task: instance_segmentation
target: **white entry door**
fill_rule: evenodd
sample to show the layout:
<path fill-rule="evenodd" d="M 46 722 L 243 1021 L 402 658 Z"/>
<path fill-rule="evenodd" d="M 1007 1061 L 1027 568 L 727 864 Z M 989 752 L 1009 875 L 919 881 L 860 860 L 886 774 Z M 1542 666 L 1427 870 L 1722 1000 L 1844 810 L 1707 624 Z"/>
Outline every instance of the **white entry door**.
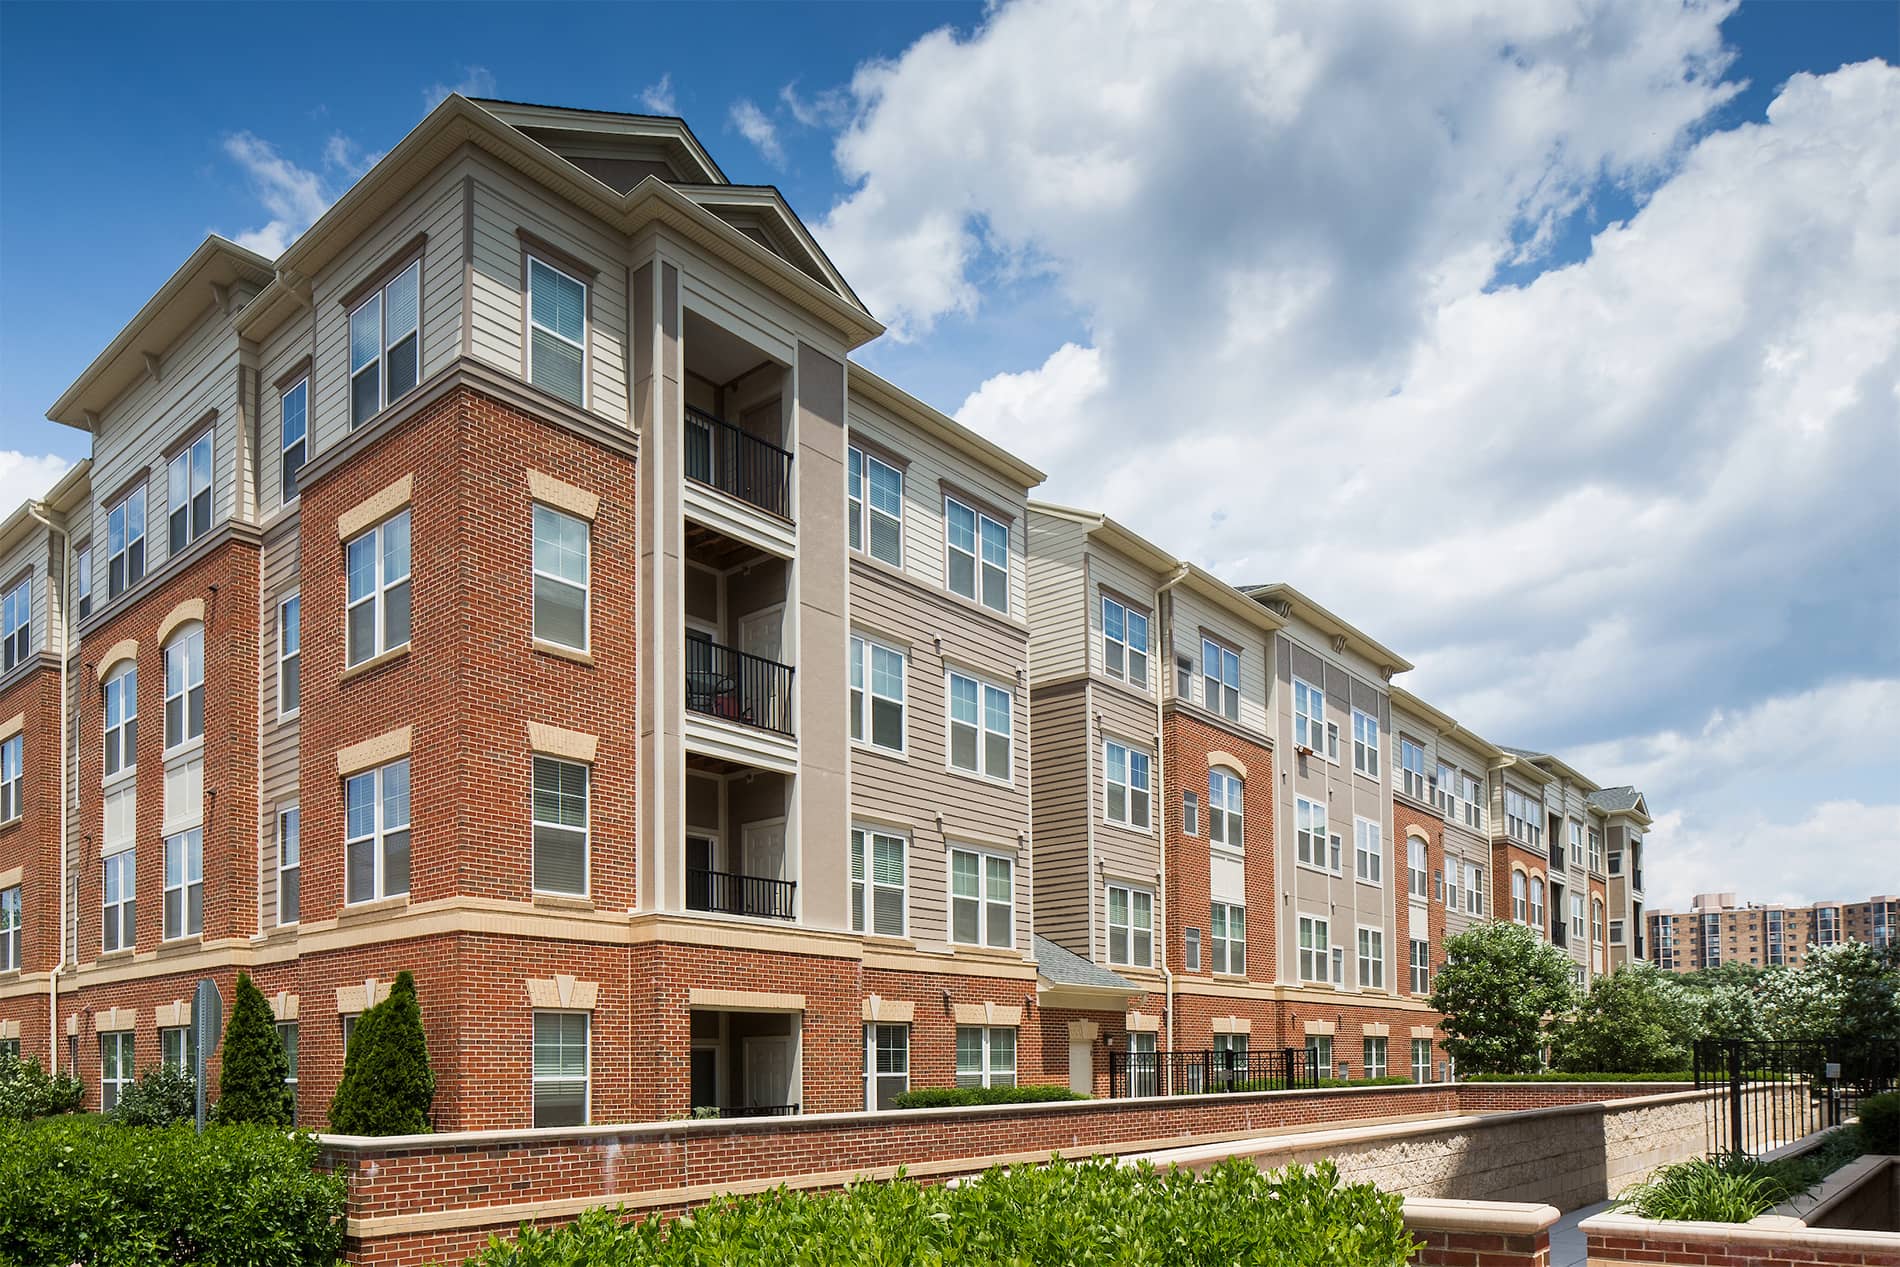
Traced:
<path fill-rule="evenodd" d="M 744 825 L 742 830 L 743 874 L 768 879 L 785 879 L 785 824 L 783 819 Z"/>
<path fill-rule="evenodd" d="M 1084 1095 L 1093 1096 L 1095 1092 L 1093 1074 L 1093 1057 L 1094 1045 L 1086 1041 L 1076 1041 L 1069 1044 L 1069 1086 L 1072 1091 Z"/>
<path fill-rule="evenodd" d="M 795 1102 L 791 1090 L 791 1039 L 783 1037 L 750 1037 L 743 1040 L 746 1070 L 747 1107 L 787 1105 Z"/>
<path fill-rule="evenodd" d="M 784 608 L 776 606 L 744 617 L 740 623 L 739 634 L 740 650 L 752 655 L 782 663 L 782 632 Z"/>

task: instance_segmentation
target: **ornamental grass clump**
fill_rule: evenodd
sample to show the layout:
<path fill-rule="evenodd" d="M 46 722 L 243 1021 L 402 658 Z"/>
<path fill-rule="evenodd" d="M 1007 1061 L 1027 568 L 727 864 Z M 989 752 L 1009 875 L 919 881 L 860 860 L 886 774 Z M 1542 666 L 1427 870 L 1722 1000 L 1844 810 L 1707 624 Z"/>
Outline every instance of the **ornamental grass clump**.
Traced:
<path fill-rule="evenodd" d="M 618 1210 L 596 1210 L 557 1230 L 523 1227 L 513 1241 L 494 1236 L 474 1267 L 676 1267 L 771 1262 L 793 1267 L 988 1267 L 993 1264 L 1063 1264 L 1067 1267 L 1205 1267 L 1259 1264 L 1310 1267 L 1400 1267 L 1418 1247 L 1403 1226 L 1400 1197 L 1366 1184 L 1345 1184 L 1330 1161 L 1265 1173 L 1246 1160 L 1229 1159 L 1203 1175 L 1098 1159 L 997 1168 L 955 1187 L 925 1186 L 906 1179 L 857 1183 L 842 1192 L 810 1193 L 778 1189 L 758 1195 L 720 1199 L 668 1225 L 652 1215 L 629 1223 Z"/>
<path fill-rule="evenodd" d="M 1738 1152 L 1714 1159 L 1700 1158 L 1661 1167 L 1646 1181 L 1626 1190 L 1617 1203 L 1643 1217 L 1661 1220 L 1742 1223 L 1805 1193 L 1867 1150 L 1863 1129 L 1851 1126 L 1834 1131 L 1817 1146 L 1797 1156 L 1765 1162 Z"/>

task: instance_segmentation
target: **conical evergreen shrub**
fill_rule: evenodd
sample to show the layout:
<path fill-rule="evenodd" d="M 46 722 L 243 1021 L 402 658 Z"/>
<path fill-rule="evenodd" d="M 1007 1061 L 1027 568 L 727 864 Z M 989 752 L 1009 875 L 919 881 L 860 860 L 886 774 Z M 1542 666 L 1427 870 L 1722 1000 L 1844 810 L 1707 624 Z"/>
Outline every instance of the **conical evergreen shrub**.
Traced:
<path fill-rule="evenodd" d="M 400 971 L 387 999 L 366 1011 L 358 1020 L 346 1054 L 343 1076 L 330 1108 L 330 1126 L 339 1133 L 366 1135 L 393 1135 L 428 1132 L 434 1085 L 412 973 Z"/>
<path fill-rule="evenodd" d="M 230 1022 L 224 1037 L 218 1100 L 212 1115 L 218 1123 L 252 1123 L 289 1128 L 294 1122 L 294 1095 L 288 1083 L 289 1063 L 268 1002 L 246 973 L 239 973 Z"/>

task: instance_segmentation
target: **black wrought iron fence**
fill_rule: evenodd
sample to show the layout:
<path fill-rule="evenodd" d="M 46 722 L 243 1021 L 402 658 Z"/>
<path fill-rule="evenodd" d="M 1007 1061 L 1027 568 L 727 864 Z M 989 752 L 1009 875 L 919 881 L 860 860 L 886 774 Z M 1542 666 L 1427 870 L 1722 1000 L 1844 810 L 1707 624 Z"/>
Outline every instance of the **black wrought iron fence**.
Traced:
<path fill-rule="evenodd" d="M 1317 1088 L 1317 1071 L 1306 1048 L 1287 1048 L 1278 1050 L 1238 1051 L 1212 1049 L 1193 1051 L 1146 1052 L 1112 1051 L 1109 1055 L 1110 1094 L 1112 1098 Z"/>
<path fill-rule="evenodd" d="M 1725 1091 L 1707 1101 L 1706 1113 L 1711 1155 L 1742 1152 L 1756 1156 L 1812 1133 L 1837 1126 L 1856 1114 L 1861 1100 L 1900 1087 L 1900 1042 L 1857 1040 L 1793 1041 L 1704 1039 L 1694 1045 L 1694 1071 L 1697 1088 Z"/>

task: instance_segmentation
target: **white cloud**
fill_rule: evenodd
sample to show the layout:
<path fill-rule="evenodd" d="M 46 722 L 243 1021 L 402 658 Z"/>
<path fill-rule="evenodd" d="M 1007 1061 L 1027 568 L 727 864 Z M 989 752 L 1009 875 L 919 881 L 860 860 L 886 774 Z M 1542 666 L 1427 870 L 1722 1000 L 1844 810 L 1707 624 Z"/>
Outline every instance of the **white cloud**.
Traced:
<path fill-rule="evenodd" d="M 1716 816 L 1670 813 L 1660 818 L 1646 842 L 1655 861 L 1647 864 L 1645 883 L 1651 909 L 1686 910 L 1695 893 L 1734 892 L 1744 901 L 1799 903 L 1860 900 L 1894 891 L 1894 859 L 1900 855 L 1900 803 L 1870 804 L 1848 800 L 1823 802 L 1798 819 L 1778 822 L 1757 811 Z"/>
<path fill-rule="evenodd" d="M 853 113 L 852 97 L 846 88 L 831 88 L 822 90 L 808 97 L 798 93 L 797 81 L 792 81 L 781 88 L 780 99 L 800 126 L 808 128 L 840 128 L 850 121 Z"/>
<path fill-rule="evenodd" d="M 478 65 L 464 66 L 462 78 L 454 84 L 434 83 L 423 90 L 427 110 L 432 110 L 453 92 L 469 98 L 491 98 L 497 95 L 497 81 L 495 75 L 486 67 Z"/>
<path fill-rule="evenodd" d="M 643 88 L 640 93 L 640 99 L 644 107 L 652 113 L 660 115 L 677 115 L 676 100 L 669 72 L 663 74 L 659 80 Z"/>
<path fill-rule="evenodd" d="M 73 465 L 68 459 L 52 454 L 27 454 L 17 450 L 0 450 L 0 519 L 11 514 L 23 503 L 43 497 Z"/>
<path fill-rule="evenodd" d="M 965 400 L 959 416 L 1052 473 L 1042 496 L 1100 507 L 1234 581 L 1290 580 L 1419 663 L 1406 682 L 1497 741 L 1566 751 L 1627 736 L 1692 736 L 1718 708 L 1732 715 L 1833 682 L 1900 680 L 1900 508 L 1889 488 L 1900 457 L 1900 71 L 1876 62 L 1788 81 L 1763 122 L 1706 132 L 1713 110 L 1733 96 L 1719 27 L 1733 6 L 1601 2 L 1084 7 L 1029 0 L 997 8 L 967 39 L 942 30 L 852 78 L 854 114 L 834 153 L 852 187 L 819 226 L 826 248 L 899 340 L 982 318 L 1000 275 L 1065 300 L 1085 337 L 1024 350 Z M 1634 192 L 1636 211 L 1598 231 L 1585 258 L 1516 287 L 1493 284 L 1499 270 L 1540 256 L 1606 188 Z M 1900 801 L 1894 769 L 1883 775 L 1817 770 L 1802 803 Z M 1731 797 L 1776 759 L 1771 746 L 1727 737 Z"/>
<path fill-rule="evenodd" d="M 785 157 L 774 123 L 751 100 L 743 99 L 732 105 L 729 116 L 730 123 L 745 139 L 751 143 L 768 162 L 775 166 L 783 166 Z"/>
<path fill-rule="evenodd" d="M 227 155 L 245 171 L 256 195 L 271 218 L 262 227 L 237 233 L 233 238 L 238 244 L 275 259 L 291 241 L 326 210 L 335 195 L 326 191 L 319 173 L 301 167 L 282 156 L 272 144 L 247 131 L 226 136 L 223 147 Z"/>

